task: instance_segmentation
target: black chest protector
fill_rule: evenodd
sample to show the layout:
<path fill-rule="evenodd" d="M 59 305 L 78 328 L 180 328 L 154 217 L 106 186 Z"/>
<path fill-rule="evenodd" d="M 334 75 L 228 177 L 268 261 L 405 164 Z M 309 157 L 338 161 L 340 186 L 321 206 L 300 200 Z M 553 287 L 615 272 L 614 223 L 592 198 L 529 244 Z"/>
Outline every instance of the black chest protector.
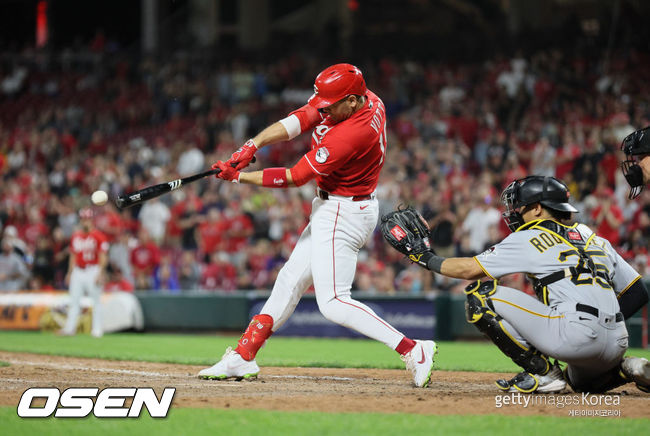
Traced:
<path fill-rule="evenodd" d="M 613 289 L 613 283 L 606 269 L 600 268 L 593 260 L 590 255 L 594 254 L 604 256 L 605 254 L 600 247 L 595 247 L 587 249 L 588 241 L 573 227 L 567 227 L 551 220 L 544 220 L 542 221 L 535 221 L 525 224 L 518 230 L 522 230 L 542 227 L 562 238 L 573 249 L 563 253 L 566 255 L 578 255 L 578 261 L 577 265 L 565 268 L 550 274 L 540 279 L 530 276 L 534 290 L 539 300 L 548 305 L 548 293 L 546 287 L 551 284 L 565 278 L 570 278 L 576 285 L 585 284 L 585 281 L 592 282 L 596 280 L 601 286 Z"/>

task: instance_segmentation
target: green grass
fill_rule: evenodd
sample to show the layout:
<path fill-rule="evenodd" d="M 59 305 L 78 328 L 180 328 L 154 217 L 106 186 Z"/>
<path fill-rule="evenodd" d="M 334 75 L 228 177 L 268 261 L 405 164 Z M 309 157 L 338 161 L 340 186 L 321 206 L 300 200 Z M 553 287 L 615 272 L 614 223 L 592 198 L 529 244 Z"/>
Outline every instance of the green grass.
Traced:
<path fill-rule="evenodd" d="M 15 331 L 0 331 L 0 350 L 81 357 L 89 357 L 116 360 L 131 360 L 201 365 L 212 365 L 220 358 L 227 346 L 235 346 L 238 336 L 119 333 L 106 335 L 99 340 L 86 335 L 79 335 L 72 337 L 63 337 L 48 333 Z M 341 367 L 402 369 L 403 365 L 396 353 L 376 341 L 361 339 L 321 339 L 273 337 L 261 351 L 256 360 L 261 366 Z M 436 368 L 442 370 L 455 370 L 505 372 L 517 371 L 517 367 L 493 345 L 487 342 L 441 342 Z M 650 350 L 632 349 L 627 354 L 650 358 Z"/>
<path fill-rule="evenodd" d="M 279 412 L 244 410 L 172 409 L 167 419 L 152 419 L 147 416 L 136 420 L 87 418 L 83 419 L 22 419 L 16 416 L 15 408 L 0 408 L 0 422 L 4 435 L 61 435 L 111 434 L 202 435 L 337 435 L 393 435 L 397 434 L 412 435 L 462 434 L 501 435 L 508 433 L 547 434 L 551 429 L 555 432 L 573 432 L 592 435 L 609 434 L 645 434 L 648 428 L 648 420 L 638 419 L 584 418 L 566 418 L 535 416 L 519 417 L 506 417 L 497 415 L 475 416 L 433 416 L 402 414 L 352 413 Z"/>
<path fill-rule="evenodd" d="M 0 407 L 0 434 L 23 435 L 97 434 L 216 435 L 328 435 L 459 434 L 463 433 L 500 434 L 507 432 L 542 434 L 550 430 L 593 434 L 645 434 L 649 420 L 601 418 L 563 418 L 539 416 L 515 417 L 497 415 L 479 416 L 470 415 L 444 416 L 397 414 L 286 412 L 243 410 L 224 410 L 172 408 L 167 419 L 152 419 L 145 412 L 141 419 L 99 419 L 92 417 L 81 419 L 23 419 L 16 416 L 16 407 Z M 211 365 L 220 357 L 226 347 L 236 343 L 237 336 L 111 333 L 98 340 L 86 335 L 63 337 L 37 332 L 0 331 L 0 350 L 83 357 L 206 365 Z M 261 366 L 295 366 L 404 368 L 395 352 L 379 343 L 368 340 L 293 338 L 273 337 L 257 357 Z M 446 370 L 494 371 L 514 372 L 518 369 L 491 344 L 486 342 L 442 342 L 436 368 Z M 650 350 L 634 349 L 628 353 L 650 358 Z"/>

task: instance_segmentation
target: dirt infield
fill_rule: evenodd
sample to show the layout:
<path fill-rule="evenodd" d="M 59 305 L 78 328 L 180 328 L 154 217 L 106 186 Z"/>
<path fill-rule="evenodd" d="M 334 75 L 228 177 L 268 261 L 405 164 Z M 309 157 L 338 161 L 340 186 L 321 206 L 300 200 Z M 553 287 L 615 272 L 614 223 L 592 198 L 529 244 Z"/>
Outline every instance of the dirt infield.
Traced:
<path fill-rule="evenodd" d="M 263 367 L 259 379 L 251 381 L 208 381 L 197 379 L 196 374 L 202 367 L 186 365 L 60 357 L 0 351 L 0 360 L 12 364 L 7 367 L 0 367 L 0 406 L 17 406 L 22 393 L 29 387 L 56 387 L 63 389 L 70 387 L 153 387 L 159 396 L 165 387 L 177 387 L 172 409 L 181 407 L 255 409 L 294 411 L 404 413 L 431 414 L 485 414 L 570 416 L 571 410 L 580 410 L 589 415 L 605 413 L 625 417 L 650 418 L 650 396 L 629 385 L 615 391 L 609 396 L 590 396 L 584 401 L 581 396 L 568 391 L 554 396 L 554 402 L 549 401 L 551 396 L 537 395 L 530 397 L 530 405 L 523 406 L 523 395 L 511 397 L 522 404 L 497 406 L 498 396 L 503 394 L 492 383 L 497 378 L 502 378 L 505 374 L 487 373 L 435 371 L 431 387 L 424 389 L 414 388 L 411 384 L 410 374 L 401 370 Z M 558 408 L 559 399 L 568 405 Z"/>

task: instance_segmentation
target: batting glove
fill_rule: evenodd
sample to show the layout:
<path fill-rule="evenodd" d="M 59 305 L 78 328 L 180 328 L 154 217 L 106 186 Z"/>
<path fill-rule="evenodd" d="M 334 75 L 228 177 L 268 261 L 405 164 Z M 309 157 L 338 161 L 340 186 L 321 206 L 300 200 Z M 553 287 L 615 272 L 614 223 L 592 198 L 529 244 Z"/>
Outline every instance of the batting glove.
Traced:
<path fill-rule="evenodd" d="M 246 167 L 250 164 L 254 157 L 254 155 L 258 149 L 253 140 L 249 139 L 245 144 L 232 154 L 230 159 L 226 163 L 229 165 L 234 164 L 236 170 L 240 170 Z"/>
<path fill-rule="evenodd" d="M 218 169 L 221 171 L 215 175 L 215 177 L 221 179 L 235 183 L 239 183 L 239 178 L 241 173 L 234 168 L 230 165 L 222 161 L 218 161 L 218 162 L 212 165 L 212 169 Z"/>

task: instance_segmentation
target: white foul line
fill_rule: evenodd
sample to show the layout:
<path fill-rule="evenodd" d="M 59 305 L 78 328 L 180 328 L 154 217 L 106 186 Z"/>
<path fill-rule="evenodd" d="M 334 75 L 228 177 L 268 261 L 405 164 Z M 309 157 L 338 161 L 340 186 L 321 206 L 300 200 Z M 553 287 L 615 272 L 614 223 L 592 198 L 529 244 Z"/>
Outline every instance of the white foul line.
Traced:
<path fill-rule="evenodd" d="M 154 377 L 168 378 L 173 377 L 185 377 L 185 376 L 165 374 L 156 372 L 143 371 L 123 369 L 99 368 L 66 364 L 12 360 L 8 360 L 10 364 L 37 366 L 43 366 L 56 369 L 71 370 L 92 371 L 109 373 L 113 373 Z M 372 378 L 353 378 L 347 377 L 325 376 L 284 375 L 269 375 L 263 377 L 268 378 L 292 379 L 327 380 L 341 381 L 368 380 L 372 380 Z M 220 382 L 219 385 L 225 385 Z"/>

